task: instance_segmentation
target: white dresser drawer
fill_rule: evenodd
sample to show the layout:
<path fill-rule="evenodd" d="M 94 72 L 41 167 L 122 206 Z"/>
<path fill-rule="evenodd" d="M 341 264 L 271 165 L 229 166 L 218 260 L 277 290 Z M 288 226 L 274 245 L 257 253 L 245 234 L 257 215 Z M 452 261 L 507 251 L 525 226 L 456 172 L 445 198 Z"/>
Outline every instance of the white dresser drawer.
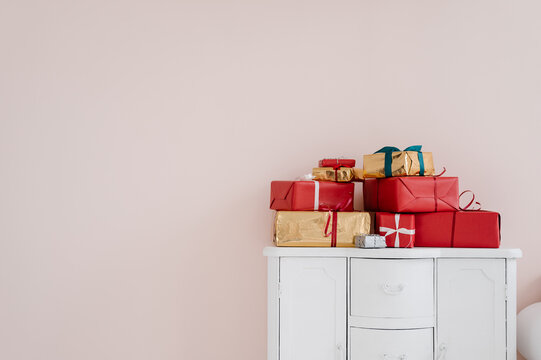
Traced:
<path fill-rule="evenodd" d="M 434 310 L 434 268 L 432 259 L 376 259 L 352 258 L 350 284 L 351 293 L 350 304 L 350 316 L 355 317 L 402 319 L 415 318 L 433 318 Z"/>
<path fill-rule="evenodd" d="M 351 353 L 350 360 L 433 360 L 433 328 L 422 329 L 400 330 L 383 330 L 355 328 L 350 328 L 350 335 Z"/>

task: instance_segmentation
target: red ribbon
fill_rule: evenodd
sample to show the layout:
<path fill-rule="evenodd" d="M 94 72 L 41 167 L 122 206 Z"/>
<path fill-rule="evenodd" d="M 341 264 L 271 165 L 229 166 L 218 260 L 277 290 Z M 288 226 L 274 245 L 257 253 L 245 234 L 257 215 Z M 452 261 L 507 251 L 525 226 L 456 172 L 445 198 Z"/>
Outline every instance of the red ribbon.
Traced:
<path fill-rule="evenodd" d="M 477 211 L 481 210 L 481 203 L 477 201 L 475 201 L 475 194 L 470 190 L 466 190 L 459 194 L 459 204 L 458 209 L 454 208 L 458 211 L 458 210 L 465 211 Z M 470 193 L 472 194 L 472 198 L 468 204 L 464 207 L 460 207 L 460 199 L 465 193 Z M 438 207 L 437 184 L 436 177 L 438 176 L 434 176 L 434 191 L 435 209 L 436 213 L 438 211 Z M 479 207 L 470 209 L 470 207 L 474 204 L 478 206 Z M 445 167 L 444 170 L 439 176 L 445 172 Z"/>
<path fill-rule="evenodd" d="M 475 194 L 470 190 L 464 190 L 459 196 L 459 209 L 463 211 L 477 211 L 481 210 L 481 203 L 477 201 L 475 201 Z M 460 198 L 466 193 L 470 193 L 472 194 L 472 198 L 468 204 L 465 207 L 461 207 L 460 204 Z M 479 207 L 470 209 L 470 205 L 471 207 L 474 203 L 476 205 Z"/>
<path fill-rule="evenodd" d="M 456 212 L 453 212 L 452 228 L 451 233 L 451 247 L 454 247 L 455 229 Z"/>
<path fill-rule="evenodd" d="M 443 175 L 446 171 L 446 169 L 447 168 L 443 167 L 443 171 L 437 175 L 434 175 L 434 177 L 439 177 Z"/>
<path fill-rule="evenodd" d="M 438 203 L 437 188 L 437 184 L 436 177 L 434 177 L 434 194 L 435 208 L 435 212 L 439 211 L 438 210 Z"/>
<path fill-rule="evenodd" d="M 338 160 L 337 159 L 337 164 L 333 165 L 332 167 L 334 171 L 335 178 L 335 182 L 338 182 L 338 170 L 341 168 L 353 168 L 350 166 L 338 164 Z"/>
<path fill-rule="evenodd" d="M 337 243 L 337 231 L 338 215 L 337 215 L 339 211 L 343 211 L 345 209 L 351 204 L 352 200 L 350 197 L 347 201 L 338 204 L 335 209 L 331 209 L 325 205 L 321 205 L 322 210 L 327 211 L 329 214 L 324 231 L 324 236 L 327 237 L 331 236 L 331 247 L 336 247 Z M 332 218 L 331 232 L 328 232 L 330 223 Z"/>
<path fill-rule="evenodd" d="M 475 194 L 470 190 L 466 190 L 459 194 L 459 209 L 456 210 L 467 211 L 477 211 L 481 210 L 481 203 L 477 201 L 475 201 Z M 472 194 L 472 198 L 468 204 L 464 207 L 460 207 L 460 199 L 465 193 L 470 193 Z M 435 182 L 434 191 L 434 197 L 436 201 L 436 207 L 435 211 L 437 211 L 437 204 L 436 187 L 436 183 L 438 182 Z M 439 174 L 438 175 L 434 175 L 434 178 L 442 176 L 446 171 L 446 167 L 443 167 L 443 171 Z M 478 206 L 479 207 L 470 209 L 470 207 L 474 204 Z"/>
<path fill-rule="evenodd" d="M 333 165 L 332 166 L 334 170 L 341 168 L 339 167 L 351 168 L 353 167 L 348 165 L 342 164 L 341 163 L 340 165 L 339 160 L 336 160 L 337 163 Z"/>
<path fill-rule="evenodd" d="M 329 211 L 329 215 L 327 221 L 324 233 L 325 237 L 327 237 L 331 236 L 331 247 L 336 247 L 337 239 L 337 211 Z M 332 216 L 332 229 L 330 233 L 328 231 L 329 226 L 331 218 Z"/>

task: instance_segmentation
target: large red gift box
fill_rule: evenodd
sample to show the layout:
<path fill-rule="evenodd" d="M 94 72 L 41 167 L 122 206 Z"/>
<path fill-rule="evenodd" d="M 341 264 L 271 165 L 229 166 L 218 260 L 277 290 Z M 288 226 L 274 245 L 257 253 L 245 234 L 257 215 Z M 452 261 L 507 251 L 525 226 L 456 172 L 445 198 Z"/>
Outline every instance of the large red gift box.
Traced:
<path fill-rule="evenodd" d="M 365 179 L 363 186 L 364 208 L 365 211 L 379 211 L 401 213 L 437 212 L 448 211 L 456 211 L 459 207 L 458 200 L 459 196 L 458 187 L 458 177 L 390 177 L 388 178 Z"/>
<path fill-rule="evenodd" d="M 313 181 L 271 181 L 271 187 L 270 208 L 275 210 L 286 211 L 325 211 L 330 210 L 353 211 L 354 183 L 348 183 L 323 182 Z"/>
<path fill-rule="evenodd" d="M 445 247 L 468 248 L 498 248 L 500 245 L 500 216 L 497 212 L 485 211 L 459 211 L 457 212 L 444 212 L 415 214 L 416 239 L 415 246 L 422 247 Z"/>
<path fill-rule="evenodd" d="M 416 234 L 415 226 L 415 215 L 411 214 L 398 214 L 378 212 L 376 214 L 376 230 L 381 235 L 385 237 L 387 247 L 413 248 L 415 241 L 415 232 Z"/>

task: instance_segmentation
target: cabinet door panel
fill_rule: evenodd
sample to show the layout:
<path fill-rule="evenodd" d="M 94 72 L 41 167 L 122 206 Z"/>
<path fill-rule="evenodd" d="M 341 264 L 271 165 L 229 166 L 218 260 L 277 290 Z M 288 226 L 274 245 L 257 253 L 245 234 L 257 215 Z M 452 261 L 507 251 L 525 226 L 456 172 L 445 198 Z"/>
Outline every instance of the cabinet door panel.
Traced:
<path fill-rule="evenodd" d="M 447 360 L 506 360 L 506 336 L 505 259 L 438 259 L 438 345 L 437 350 L 440 354 L 439 358 Z"/>
<path fill-rule="evenodd" d="M 346 330 L 346 258 L 281 258 L 280 270 L 280 360 L 345 360 Z"/>

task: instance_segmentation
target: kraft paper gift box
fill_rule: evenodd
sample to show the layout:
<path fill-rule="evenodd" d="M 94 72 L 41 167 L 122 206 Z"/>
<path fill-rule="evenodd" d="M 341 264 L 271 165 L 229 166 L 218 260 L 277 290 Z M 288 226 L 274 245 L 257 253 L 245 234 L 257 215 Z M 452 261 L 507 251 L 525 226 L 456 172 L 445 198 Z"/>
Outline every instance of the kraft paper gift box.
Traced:
<path fill-rule="evenodd" d="M 300 211 L 276 211 L 274 227 L 274 242 L 278 246 L 319 247 L 355 247 L 355 235 L 370 233 L 370 214 L 365 212 L 328 212 Z"/>
<path fill-rule="evenodd" d="M 430 152 L 421 152 L 421 146 L 417 145 L 408 147 L 403 151 L 395 147 L 385 147 L 372 154 L 363 156 L 363 178 L 378 178 L 404 176 L 431 176 L 435 174 L 432 153 Z"/>
<path fill-rule="evenodd" d="M 312 173 L 314 180 L 323 181 L 346 182 L 354 181 L 358 181 L 362 180 L 362 169 L 353 168 L 345 167 L 341 167 L 336 169 L 332 167 L 320 167 L 318 168 L 313 168 Z"/>
<path fill-rule="evenodd" d="M 303 211 L 318 210 L 323 211 L 330 210 L 353 211 L 354 187 L 356 186 L 352 183 L 323 182 L 313 181 L 271 181 L 271 191 L 270 208 L 276 210 L 284 210 Z"/>
<path fill-rule="evenodd" d="M 376 211 L 400 213 L 436 212 L 447 211 L 457 211 L 459 207 L 458 177 L 390 177 L 392 178 L 370 179 L 365 179 L 363 186 L 364 211 Z"/>
<path fill-rule="evenodd" d="M 498 212 L 484 211 L 469 211 L 447 212 L 429 213 L 415 214 L 416 238 L 416 242 L 415 246 L 420 247 L 492 248 L 498 248 L 500 245 L 500 216 Z"/>
<path fill-rule="evenodd" d="M 416 233 L 415 214 L 402 214 L 394 213 L 376 212 L 376 230 L 380 235 L 385 237 L 387 247 L 406 248 L 410 248 L 414 247 L 416 238 L 415 235 Z"/>

